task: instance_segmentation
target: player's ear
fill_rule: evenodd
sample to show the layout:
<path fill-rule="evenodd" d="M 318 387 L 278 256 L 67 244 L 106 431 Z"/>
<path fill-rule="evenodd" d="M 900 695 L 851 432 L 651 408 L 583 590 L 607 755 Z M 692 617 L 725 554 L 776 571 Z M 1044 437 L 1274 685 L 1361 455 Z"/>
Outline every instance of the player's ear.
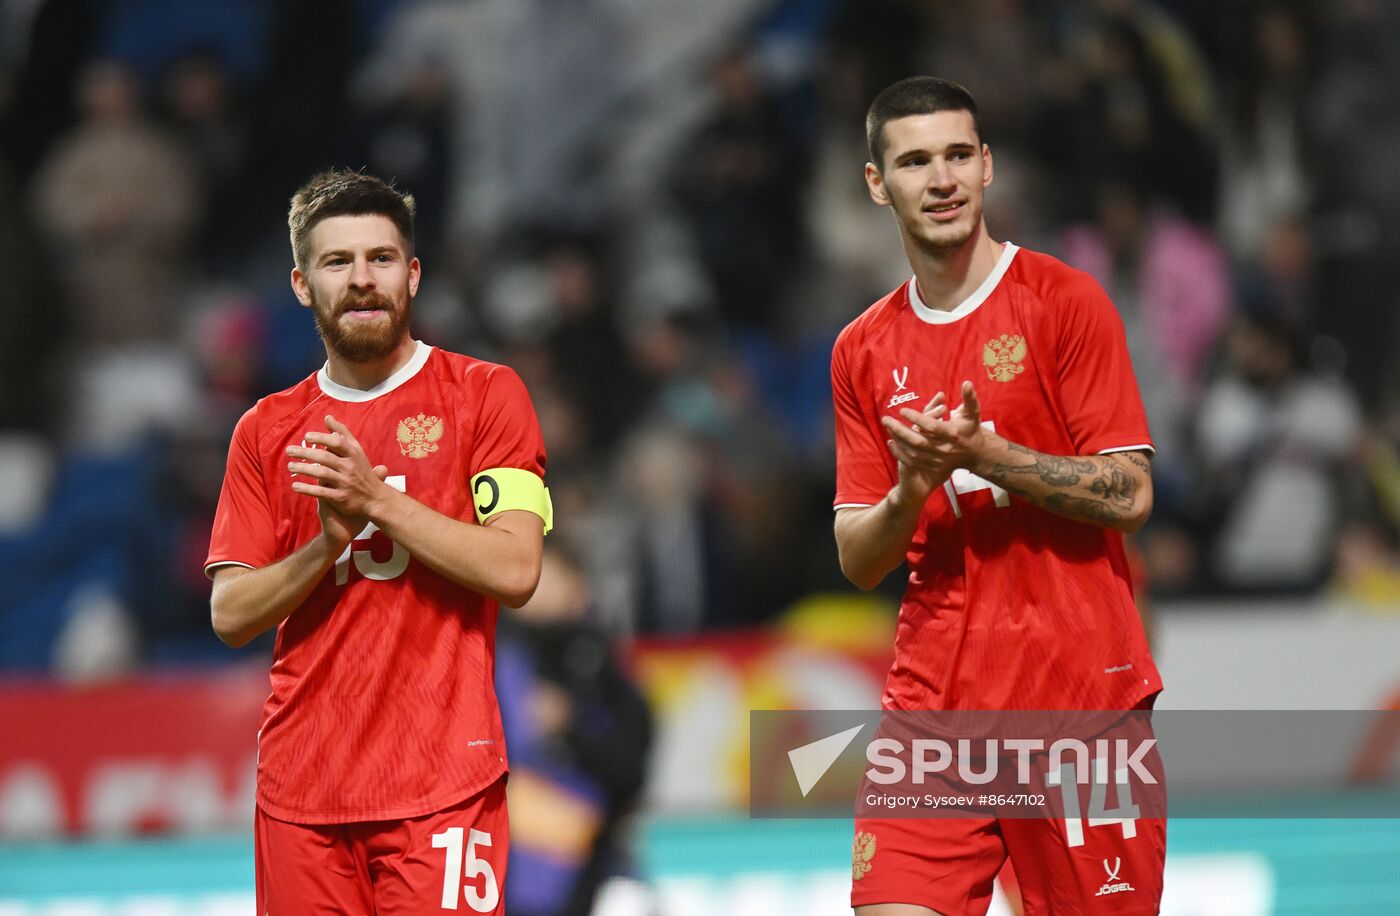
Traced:
<path fill-rule="evenodd" d="M 302 306 L 308 307 L 312 306 L 312 300 L 308 280 L 300 268 L 294 267 L 291 272 L 290 279 L 293 292 Z"/>
<path fill-rule="evenodd" d="M 986 143 L 982 143 L 983 165 L 983 187 L 986 188 L 992 184 L 994 175 L 993 160 L 990 148 Z"/>
<path fill-rule="evenodd" d="M 865 166 L 865 179 L 871 199 L 880 206 L 890 206 L 891 202 L 883 180 L 883 176 L 877 166 L 871 162 L 867 162 Z"/>
<path fill-rule="evenodd" d="M 415 298 L 421 277 L 421 263 L 415 255 L 410 261 L 408 267 L 408 286 L 410 298 Z"/>

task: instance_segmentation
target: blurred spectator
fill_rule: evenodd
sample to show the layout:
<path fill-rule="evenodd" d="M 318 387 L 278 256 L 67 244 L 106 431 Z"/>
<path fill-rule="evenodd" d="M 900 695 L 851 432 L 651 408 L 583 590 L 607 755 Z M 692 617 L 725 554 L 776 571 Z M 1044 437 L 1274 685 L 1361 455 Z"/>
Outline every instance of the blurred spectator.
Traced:
<path fill-rule="evenodd" d="M 242 265 L 249 235 L 260 216 L 252 211 L 247 191 L 249 144 L 248 129 L 228 66 L 218 52 L 200 47 L 175 59 L 162 81 L 163 112 L 197 171 L 204 190 L 206 218 L 200 243 L 205 271 L 219 277 L 234 274 Z"/>
<path fill-rule="evenodd" d="M 1113 30 L 1125 25 L 1140 36 L 1143 48 L 1161 75 L 1166 101 L 1174 117 L 1190 130 L 1199 133 L 1208 132 L 1215 114 L 1216 95 L 1211 72 L 1195 36 L 1186 29 L 1176 15 L 1175 4 L 1144 0 L 1096 0 L 1097 7 Z"/>
<path fill-rule="evenodd" d="M 497 644 L 497 686 L 512 767 L 508 796 L 511 813 L 511 863 L 505 892 L 513 913 L 522 916 L 588 916 L 599 888 L 611 877 L 632 872 L 626 825 L 645 783 L 652 732 L 650 711 L 629 674 L 623 668 L 609 639 L 595 623 L 588 583 L 580 567 L 556 546 L 546 548 L 539 587 L 525 607 L 502 617 Z"/>
<path fill-rule="evenodd" d="M 536 398 L 547 397 L 568 403 L 570 442 L 591 457 L 611 451 L 625 426 L 636 421 L 639 409 L 638 390 L 627 345 L 622 336 L 605 259 L 607 249 L 602 239 L 559 236 L 521 242 L 527 253 L 507 266 L 498 267 L 483 302 L 483 322 L 511 351 L 510 364 L 517 367 Z"/>
<path fill-rule="evenodd" d="M 602 262 L 586 244 L 561 242 L 548 248 L 543 265 L 547 277 L 555 320 L 545 339 L 559 389 L 574 401 L 583 414 L 584 426 L 592 448 L 610 448 L 617 440 L 625 424 L 634 419 L 629 401 L 636 388 L 614 310 L 610 306 Z"/>
<path fill-rule="evenodd" d="M 1310 8 L 1320 19 L 1318 42 L 1321 58 L 1307 123 L 1311 149 L 1319 151 L 1309 162 L 1318 191 L 1310 221 L 1316 252 L 1318 301 L 1330 305 L 1316 316 L 1318 330 L 1340 340 L 1348 359 L 1347 375 L 1365 404 L 1375 409 L 1400 382 L 1393 354 L 1400 337 L 1400 310 L 1396 309 L 1397 263 L 1393 253 L 1400 242 L 1400 158 L 1392 153 L 1400 147 L 1400 103 L 1386 87 L 1400 79 L 1400 5 L 1369 0 L 1349 0 L 1340 3 L 1315 5 Z"/>
<path fill-rule="evenodd" d="M 1228 361 L 1225 373 L 1208 387 L 1199 410 L 1197 432 L 1208 504 L 1214 509 L 1213 572 L 1220 583 L 1230 589 L 1297 590 L 1316 588 L 1328 573 L 1343 506 L 1341 483 L 1346 464 L 1356 448 L 1361 427 L 1360 407 L 1351 393 L 1337 381 L 1309 371 L 1301 332 L 1293 322 L 1270 311 L 1266 302 L 1240 315 L 1227 340 Z"/>
<path fill-rule="evenodd" d="M 191 274 L 190 244 L 200 209 L 200 191 L 195 169 L 180 146 L 148 118 L 135 74 L 120 64 L 105 60 L 87 68 L 80 86 L 83 121 L 57 146 L 36 177 L 33 191 L 37 221 L 47 236 L 55 267 L 66 288 L 71 330 L 66 377 L 69 403 L 68 434 L 87 449 L 124 449 L 150 427 L 178 424 L 196 399 L 194 375 L 186 359 L 174 348 L 185 324 L 180 302 Z"/>
<path fill-rule="evenodd" d="M 721 316 L 731 328 L 772 330 L 780 316 L 788 279 L 807 246 L 802 192 L 810 173 L 810 152 L 803 147 L 745 51 L 727 53 L 714 68 L 713 80 L 718 99 L 717 112 L 683 145 L 672 184 L 698 244 L 700 259 L 711 280 Z"/>
<path fill-rule="evenodd" d="M 1180 488 L 1189 472 L 1183 437 L 1187 420 L 1198 402 L 1206 364 L 1231 309 L 1226 258 L 1209 232 L 1185 220 L 1165 206 L 1153 206 L 1142 192 L 1126 182 L 1103 182 L 1096 193 L 1097 217 L 1093 223 L 1072 225 L 1064 232 L 1063 255 L 1067 263 L 1091 273 L 1108 291 L 1124 322 L 1130 353 L 1158 450 L 1153 463 L 1160 509 L 1171 510 L 1172 486 Z"/>
<path fill-rule="evenodd" d="M 267 4 L 266 62 L 248 101 L 250 142 L 248 171 L 259 179 L 248 187 L 247 205 L 269 233 L 267 258 L 276 263 L 276 273 L 285 278 L 286 227 L 281 215 L 287 211 L 289 192 L 319 170 L 347 161 L 352 146 L 348 98 L 355 48 L 354 41 L 357 3 L 353 0 L 320 0 L 314 3 L 296 2 Z"/>
<path fill-rule="evenodd" d="M 47 235 L 74 310 L 72 332 L 85 344 L 117 345 L 173 341 L 180 328 L 178 298 L 187 271 L 190 231 L 199 213 L 199 192 L 193 166 L 177 144 L 147 118 L 136 76 L 127 68 L 111 61 L 93 64 L 84 74 L 80 86 L 83 121 L 55 149 L 35 181 L 36 216 Z"/>
<path fill-rule="evenodd" d="M 397 186 L 413 194 L 417 205 L 414 227 L 416 251 L 426 263 L 437 263 L 446 232 L 446 221 L 452 196 L 451 171 L 452 164 L 450 131 L 453 115 L 453 102 L 447 66 L 433 58 L 416 61 L 397 92 L 361 110 L 362 160 L 371 173 L 392 176 Z"/>
<path fill-rule="evenodd" d="M 489 248 L 494 241 L 524 228 L 583 233 L 599 226 L 610 209 L 609 162 L 621 97 L 621 73 L 630 56 L 624 23 L 606 0 L 429 0 L 400 6 L 385 20 L 384 39 L 356 77 L 357 96 L 377 105 L 403 94 L 425 60 L 445 67 L 453 106 L 450 234 L 472 239 Z"/>
<path fill-rule="evenodd" d="M 707 492 L 704 456 L 693 439 L 667 426 L 644 426 L 636 432 L 621 457 L 621 487 L 627 509 L 625 527 L 619 534 L 628 546 L 628 571 L 635 591 L 633 619 L 637 633 L 678 635 L 694 633 L 708 626 L 738 623 L 739 615 L 731 542 L 716 503 Z"/>
<path fill-rule="evenodd" d="M 1171 202 L 1176 209 L 1192 219 L 1208 220 L 1214 213 L 1217 164 L 1208 119 L 1209 76 L 1188 36 L 1155 6 L 1133 0 L 1099 0 L 1108 14 L 1090 19 L 1071 35 L 1069 59 L 1052 65 L 1047 82 L 1052 89 L 1040 111 L 1037 130 L 1043 159 L 1050 173 L 1070 177 L 1062 203 L 1065 217 L 1082 218 L 1092 203 L 1095 188 L 1104 175 L 1119 177 Z"/>
<path fill-rule="evenodd" d="M 864 125 L 865 109 L 871 99 L 887 82 L 867 91 L 861 73 L 869 64 L 837 45 L 830 64 L 821 75 L 819 87 L 827 121 L 814 150 L 813 176 L 803 205 L 809 216 L 813 250 L 808 269 L 820 278 L 809 292 L 806 283 L 796 297 L 810 308 L 815 293 L 837 287 L 828 322 L 839 331 L 856 303 L 871 302 L 908 279 L 908 260 L 898 242 L 898 233 L 892 212 L 872 202 L 863 175 L 868 156 Z M 824 360 L 829 363 L 829 346 Z"/>
<path fill-rule="evenodd" d="M 1314 75 L 1307 29 L 1301 17 L 1286 7 L 1272 6 L 1254 10 L 1252 40 L 1234 63 L 1236 70 L 1222 146 L 1219 221 L 1221 238 L 1235 256 L 1251 260 L 1261 254 L 1267 232 L 1282 220 L 1303 216 L 1310 190 L 1304 167 L 1304 122 Z"/>

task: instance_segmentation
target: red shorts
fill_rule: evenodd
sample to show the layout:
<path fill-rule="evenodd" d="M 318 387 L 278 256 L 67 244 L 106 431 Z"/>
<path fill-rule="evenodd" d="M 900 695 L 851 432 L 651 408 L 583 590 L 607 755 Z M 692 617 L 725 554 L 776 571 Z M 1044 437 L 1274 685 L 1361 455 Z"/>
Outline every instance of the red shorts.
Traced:
<path fill-rule="evenodd" d="M 318 825 L 295 824 L 273 818 L 258 809 L 255 820 L 255 861 L 257 913 L 266 916 L 299 916 L 317 913 L 357 916 L 441 913 L 445 910 L 503 915 L 502 891 L 506 876 L 509 837 L 504 776 L 482 792 L 438 812 L 407 820 Z"/>
<path fill-rule="evenodd" d="M 1166 822 L 1159 818 L 1093 825 L 1082 819 L 1076 828 L 1062 819 L 857 818 L 854 825 L 852 905 L 856 907 L 881 903 L 905 903 L 928 907 L 946 916 L 985 915 L 991 900 L 994 880 L 1008 856 L 1013 863 L 1026 916 L 1087 916 L 1091 914 L 1157 914 L 1162 892 Z"/>

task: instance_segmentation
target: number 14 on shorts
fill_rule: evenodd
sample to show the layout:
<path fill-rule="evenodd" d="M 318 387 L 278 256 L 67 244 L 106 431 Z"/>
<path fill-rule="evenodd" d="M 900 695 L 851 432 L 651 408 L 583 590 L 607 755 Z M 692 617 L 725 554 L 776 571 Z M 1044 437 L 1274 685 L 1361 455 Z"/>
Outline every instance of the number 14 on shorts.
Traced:
<path fill-rule="evenodd" d="M 1136 822 L 1141 816 L 1141 808 L 1132 801 L 1127 767 L 1115 770 L 1115 781 L 1119 804 L 1113 809 L 1105 810 L 1106 785 L 1098 778 L 1090 782 L 1089 827 L 1119 825 L 1124 841 L 1137 836 Z M 1058 772 L 1052 771 L 1048 774 L 1047 785 L 1060 787 L 1066 835 L 1066 845 L 1071 848 L 1085 845 L 1084 822 L 1081 813 L 1075 770 L 1073 765 L 1065 764 Z"/>
<path fill-rule="evenodd" d="M 477 847 L 491 847 L 492 840 L 490 832 L 468 829 L 464 848 L 464 827 L 454 827 L 432 835 L 432 846 L 445 849 L 443 891 L 441 905 L 444 910 L 459 910 L 459 900 L 464 896 L 468 907 L 475 912 L 486 913 L 493 912 L 499 904 L 500 892 L 496 876 L 489 862 L 477 856 Z M 481 879 L 479 889 L 477 878 Z"/>

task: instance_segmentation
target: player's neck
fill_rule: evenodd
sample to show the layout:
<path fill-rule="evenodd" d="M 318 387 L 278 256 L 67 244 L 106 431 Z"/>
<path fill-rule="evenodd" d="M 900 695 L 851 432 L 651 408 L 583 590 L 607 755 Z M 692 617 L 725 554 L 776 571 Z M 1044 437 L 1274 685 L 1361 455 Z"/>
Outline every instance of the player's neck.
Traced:
<path fill-rule="evenodd" d="M 365 391 L 373 388 L 395 373 L 411 360 L 417 348 L 417 343 L 410 335 L 406 334 L 398 346 L 383 358 L 362 363 L 349 361 L 328 349 L 327 373 L 331 381 L 349 388 Z"/>
<path fill-rule="evenodd" d="M 927 308 L 943 311 L 950 311 L 956 308 L 977 290 L 995 267 L 1004 247 L 991 238 L 982 223 L 964 245 L 945 251 L 931 251 L 911 245 L 905 245 L 917 281 L 919 295 Z"/>

